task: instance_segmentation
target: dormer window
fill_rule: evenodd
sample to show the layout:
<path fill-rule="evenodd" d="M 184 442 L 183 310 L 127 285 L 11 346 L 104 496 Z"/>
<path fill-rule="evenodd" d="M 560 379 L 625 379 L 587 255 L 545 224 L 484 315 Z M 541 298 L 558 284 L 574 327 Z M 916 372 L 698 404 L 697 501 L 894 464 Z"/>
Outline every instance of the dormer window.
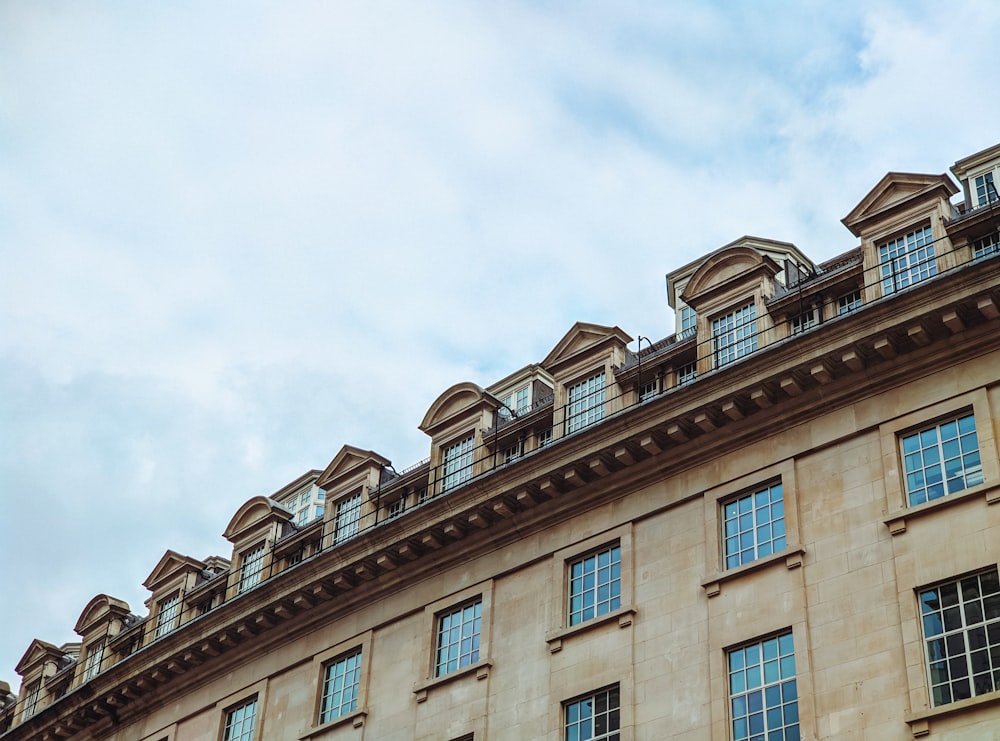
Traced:
<path fill-rule="evenodd" d="M 974 259 L 979 259 L 1000 253 L 1000 238 L 995 231 L 986 236 L 976 240 L 973 244 Z"/>
<path fill-rule="evenodd" d="M 252 588 L 261 582 L 264 564 L 265 549 L 265 545 L 262 544 L 244 553 L 241 559 L 241 574 L 238 591 L 242 593 Z"/>
<path fill-rule="evenodd" d="M 926 226 L 882 244 L 878 248 L 881 271 L 883 295 L 889 295 L 935 275 L 937 271 L 936 261 L 934 255 L 934 242 L 930 225 Z"/>
<path fill-rule="evenodd" d="M 457 487 L 472 478 L 474 457 L 474 434 L 443 449 L 442 462 L 442 491 L 447 491 Z"/>
<path fill-rule="evenodd" d="M 862 299 L 860 290 L 856 290 L 838 297 L 838 315 L 842 316 L 861 308 L 862 304 Z"/>
<path fill-rule="evenodd" d="M 713 350 L 715 358 L 715 367 L 721 367 L 755 351 L 757 347 L 757 328 L 755 303 L 750 303 L 738 309 L 713 320 L 712 324 Z"/>
<path fill-rule="evenodd" d="M 983 206 L 998 200 L 998 194 L 996 186 L 994 182 L 994 175 L 993 171 L 989 171 L 974 178 L 975 202 L 977 206 Z"/>
<path fill-rule="evenodd" d="M 335 543 L 341 543 L 356 535 L 360 529 L 360 521 L 362 497 L 360 491 L 338 502 L 336 506 L 335 529 Z"/>
<path fill-rule="evenodd" d="M 180 614 L 181 598 L 179 592 L 159 602 L 157 613 L 155 633 L 155 637 L 158 638 L 172 631 L 178 626 Z"/>
<path fill-rule="evenodd" d="M 697 377 L 697 362 L 690 362 L 678 368 L 677 373 L 677 381 L 678 387 L 694 381 Z"/>
<path fill-rule="evenodd" d="M 105 642 L 103 639 L 88 646 L 86 650 L 86 655 L 83 678 L 84 681 L 90 680 L 100 672 L 104 654 Z"/>
<path fill-rule="evenodd" d="M 819 321 L 818 316 L 818 312 L 814 307 L 793 317 L 790 322 L 790 334 L 794 335 L 804 332 L 813 327 L 818 325 Z"/>
<path fill-rule="evenodd" d="M 606 395 L 606 376 L 604 370 L 586 379 L 567 388 L 567 433 L 571 433 L 602 420 L 604 416 L 604 407 Z"/>
<path fill-rule="evenodd" d="M 685 339 L 695 333 L 697 324 L 697 313 L 690 307 L 681 303 L 679 310 L 679 318 L 678 339 Z"/>
<path fill-rule="evenodd" d="M 41 684 L 41 680 L 37 680 L 27 686 L 24 696 L 22 715 L 22 720 L 26 720 L 31 717 L 36 713 L 40 695 Z"/>
<path fill-rule="evenodd" d="M 498 411 L 501 418 L 506 419 L 511 419 L 512 413 L 520 415 L 530 409 L 531 403 L 531 384 L 527 384 L 522 387 L 515 390 L 500 399 L 503 405 Z"/>

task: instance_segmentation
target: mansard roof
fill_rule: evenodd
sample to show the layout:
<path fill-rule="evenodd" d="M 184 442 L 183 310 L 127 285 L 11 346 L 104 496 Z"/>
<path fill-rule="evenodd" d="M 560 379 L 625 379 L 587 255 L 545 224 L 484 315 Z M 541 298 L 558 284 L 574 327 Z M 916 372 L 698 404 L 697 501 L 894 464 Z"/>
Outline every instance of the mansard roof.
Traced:
<path fill-rule="evenodd" d="M 155 591 L 160 582 L 175 575 L 180 571 L 195 571 L 199 572 L 207 568 L 204 562 L 178 553 L 168 548 L 142 585 L 151 591 Z"/>
<path fill-rule="evenodd" d="M 607 326 L 577 321 L 556 345 L 540 365 L 551 373 L 557 368 L 569 362 L 577 359 L 582 355 L 609 343 L 619 343 L 624 346 L 634 339 L 617 326 Z"/>
<path fill-rule="evenodd" d="M 842 223 L 856 236 L 860 237 L 867 225 L 914 203 L 935 198 L 942 198 L 946 200 L 958 192 L 958 188 L 946 174 L 941 175 L 895 172 L 889 172 L 869 192 L 848 215 L 842 219 Z"/>
<path fill-rule="evenodd" d="M 244 503 L 237 511 L 229 523 L 222 536 L 233 543 L 242 533 L 266 520 L 275 519 L 286 521 L 294 516 L 282 506 L 267 497 L 257 496 Z"/>
<path fill-rule="evenodd" d="M 122 617 L 129 614 L 129 605 L 125 602 L 105 594 L 99 594 L 93 598 L 83 610 L 74 629 L 77 634 L 84 636 L 94 625 L 110 616 Z"/>

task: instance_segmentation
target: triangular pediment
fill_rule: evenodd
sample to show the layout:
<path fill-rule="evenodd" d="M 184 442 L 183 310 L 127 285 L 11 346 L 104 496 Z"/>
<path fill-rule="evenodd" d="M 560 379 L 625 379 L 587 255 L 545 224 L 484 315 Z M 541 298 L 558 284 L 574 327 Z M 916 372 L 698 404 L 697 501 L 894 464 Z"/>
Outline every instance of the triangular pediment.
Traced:
<path fill-rule="evenodd" d="M 171 550 L 167 550 L 156 566 L 143 583 L 143 586 L 154 592 L 159 583 L 174 576 L 180 572 L 188 572 L 192 571 L 199 572 L 205 569 L 205 563 Z"/>
<path fill-rule="evenodd" d="M 425 415 L 418 428 L 430 435 L 443 422 L 449 421 L 466 412 L 479 411 L 484 400 L 490 398 L 484 390 L 476 384 L 469 382 L 462 382 L 452 386 L 440 395 L 432 404 Z"/>
<path fill-rule="evenodd" d="M 622 343 L 623 347 L 632 341 L 631 337 L 617 326 L 612 327 L 582 322 L 577 322 L 561 339 L 541 364 L 546 369 L 550 371 L 555 367 L 566 361 L 590 350 L 596 349 L 609 341 Z"/>
<path fill-rule="evenodd" d="M 233 543 L 243 532 L 275 519 L 287 521 L 293 516 L 283 507 L 267 497 L 258 496 L 249 500 L 241 506 L 231 520 L 222 536 Z"/>
<path fill-rule="evenodd" d="M 54 645 L 38 639 L 33 639 L 25 653 L 15 667 L 15 671 L 18 675 L 23 677 L 41 663 L 48 659 L 57 659 L 63 656 L 64 652 Z"/>
<path fill-rule="evenodd" d="M 129 614 L 129 605 L 123 601 L 104 594 L 99 594 L 93 598 L 83 610 L 74 629 L 78 635 L 85 636 L 97 624 L 102 624 L 112 617 L 122 617 Z"/>
<path fill-rule="evenodd" d="M 865 225 L 904 206 L 919 200 L 930 198 L 948 198 L 958 192 L 958 188 L 947 175 L 888 172 L 842 221 L 856 236 L 860 236 Z"/>
<path fill-rule="evenodd" d="M 391 461 L 370 450 L 364 450 L 348 445 L 344 445 L 327 466 L 317 480 L 317 486 L 324 487 L 329 483 L 352 473 L 356 473 L 361 467 L 378 467 L 391 466 Z"/>

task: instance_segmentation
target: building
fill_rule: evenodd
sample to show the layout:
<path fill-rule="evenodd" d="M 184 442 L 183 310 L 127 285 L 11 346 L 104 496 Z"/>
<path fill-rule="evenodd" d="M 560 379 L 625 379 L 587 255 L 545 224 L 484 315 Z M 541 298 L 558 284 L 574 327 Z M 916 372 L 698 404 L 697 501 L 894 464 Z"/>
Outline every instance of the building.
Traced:
<path fill-rule="evenodd" d="M 200 560 L 167 550 L 144 583 L 151 594 L 141 615 L 107 594 L 94 597 L 75 623 L 80 643 L 58 647 L 35 639 L 16 668 L 21 688 L 0 687 L 0 739 L 151 741 L 290 739 L 553 739 L 750 739 L 1000 739 L 1000 487 L 1000 210 L 994 180 L 1000 178 L 999 145 L 956 162 L 951 176 L 889 172 L 843 220 L 858 244 L 835 259 L 817 265 L 790 243 L 746 236 L 670 273 L 667 285 L 679 332 L 654 343 L 607 326 L 576 323 L 544 358 L 486 388 L 461 382 L 441 393 L 418 426 L 430 439 L 430 458 L 399 472 L 380 454 L 345 445 L 322 471 L 311 471 L 273 495 L 247 500 L 224 529 L 232 553 Z"/>

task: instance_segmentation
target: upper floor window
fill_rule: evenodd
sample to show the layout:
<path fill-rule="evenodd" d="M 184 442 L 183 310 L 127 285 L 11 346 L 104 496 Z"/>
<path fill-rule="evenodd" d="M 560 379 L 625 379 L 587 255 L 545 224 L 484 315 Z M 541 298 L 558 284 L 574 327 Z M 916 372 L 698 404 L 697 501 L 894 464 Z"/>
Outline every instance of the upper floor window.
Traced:
<path fill-rule="evenodd" d="M 937 706 L 980 695 L 1000 689 L 1000 580 L 996 566 L 986 571 L 920 591 L 919 600 L 932 704 Z"/>
<path fill-rule="evenodd" d="M 818 311 L 813 308 L 792 317 L 790 324 L 790 333 L 794 335 L 805 331 L 819 324 Z"/>
<path fill-rule="evenodd" d="M 905 477 L 905 487 L 911 507 L 983 483 L 983 475 L 974 416 L 970 413 L 900 437 Z"/>
<path fill-rule="evenodd" d="M 727 570 L 783 550 L 786 546 L 783 493 L 782 486 L 779 482 L 729 501 L 724 506 L 724 553 Z"/>
<path fill-rule="evenodd" d="M 838 297 L 838 315 L 842 316 L 858 309 L 862 307 L 862 299 L 860 290 L 856 290 Z"/>
<path fill-rule="evenodd" d="M 620 691 L 618 685 L 564 703 L 564 741 L 620 741 Z"/>
<path fill-rule="evenodd" d="M 168 633 L 176 628 L 178 624 L 180 614 L 181 598 L 179 592 L 160 601 L 158 605 L 155 633 L 154 637 L 158 638 Z"/>
<path fill-rule="evenodd" d="M 677 379 L 678 385 L 684 385 L 693 381 L 697 378 L 697 365 L 694 361 L 678 368 L 677 373 Z"/>
<path fill-rule="evenodd" d="M 571 433 L 597 422 L 603 419 L 606 390 L 606 384 L 605 371 L 601 372 L 567 388 L 567 432 Z"/>
<path fill-rule="evenodd" d="M 504 406 L 499 410 L 500 416 L 505 419 L 510 419 L 512 413 L 519 415 L 529 410 L 531 403 L 531 384 L 526 385 L 508 394 L 501 399 Z"/>
<path fill-rule="evenodd" d="M 386 519 L 392 519 L 403 514 L 405 510 L 405 497 L 400 497 L 400 498 L 388 504 L 386 510 Z"/>
<path fill-rule="evenodd" d="M 537 434 L 537 447 L 541 448 L 549 444 L 552 438 L 552 430 L 548 427 L 547 429 L 539 430 Z"/>
<path fill-rule="evenodd" d="M 474 457 L 474 436 L 470 435 L 466 438 L 443 449 L 442 468 L 443 480 L 442 491 L 446 491 L 458 486 L 472 478 Z"/>
<path fill-rule="evenodd" d="M 753 352 L 757 349 L 757 332 L 755 304 L 751 303 L 712 321 L 713 348 L 715 357 L 715 367 L 720 367 L 726 364 Z"/>
<path fill-rule="evenodd" d="M 572 626 L 615 610 L 621 608 L 621 551 L 619 543 L 604 548 L 574 560 L 568 564 L 569 588 L 568 623 Z"/>
<path fill-rule="evenodd" d="M 679 327 L 677 331 L 680 339 L 684 339 L 694 334 L 697 326 L 697 313 L 690 307 L 681 303 L 679 310 Z"/>
<path fill-rule="evenodd" d="M 990 171 L 974 178 L 975 196 L 977 205 L 982 206 L 998 200 L 998 195 L 994 180 L 994 173 Z"/>
<path fill-rule="evenodd" d="M 253 741 L 254 735 L 257 707 L 257 698 L 255 697 L 227 712 L 223 736 L 223 741 Z"/>
<path fill-rule="evenodd" d="M 931 228 L 927 226 L 904 235 L 879 246 L 879 257 L 881 272 L 883 294 L 887 295 L 912 285 L 936 274 L 937 268 L 934 256 L 934 246 Z"/>
<path fill-rule="evenodd" d="M 995 232 L 976 240 L 973 244 L 973 255 L 975 259 L 982 258 L 1000 253 L 1000 236 Z"/>
<path fill-rule="evenodd" d="M 238 591 L 243 592 L 255 586 L 261 582 L 263 573 L 265 550 L 265 545 L 262 544 L 257 547 L 250 550 L 244 553 L 241 558 L 241 573 Z"/>
<path fill-rule="evenodd" d="M 319 723 L 325 723 L 357 710 L 358 693 L 360 682 L 362 652 L 359 648 L 346 655 L 339 657 L 325 666 L 323 681 L 323 692 L 321 698 Z"/>
<path fill-rule="evenodd" d="M 37 709 L 40 696 L 41 684 L 41 679 L 28 685 L 24 697 L 22 715 L 22 720 L 26 720 L 34 715 Z"/>
<path fill-rule="evenodd" d="M 478 662 L 479 656 L 483 602 L 481 597 L 472 602 L 450 610 L 438 616 L 435 655 L 435 676 L 441 676 Z"/>
<path fill-rule="evenodd" d="M 86 655 L 83 678 L 84 681 L 88 680 L 100 673 L 104 654 L 105 644 L 104 639 L 88 646 Z"/>
<path fill-rule="evenodd" d="M 502 462 L 505 464 L 516 461 L 521 455 L 521 447 L 520 443 L 518 443 L 505 449 L 502 453 Z"/>
<path fill-rule="evenodd" d="M 659 393 L 659 380 L 655 378 L 641 384 L 639 387 L 639 400 L 642 401 L 652 398 Z"/>
<path fill-rule="evenodd" d="M 792 633 L 781 635 L 728 651 L 728 668 L 732 737 L 733 741 L 762 741 L 766 738 L 798 741 L 800 737 L 797 698 L 796 668 Z"/>
<path fill-rule="evenodd" d="M 361 493 L 357 492 L 337 503 L 336 508 L 335 531 L 335 542 L 340 543 L 354 536 L 359 532 L 362 498 Z"/>

